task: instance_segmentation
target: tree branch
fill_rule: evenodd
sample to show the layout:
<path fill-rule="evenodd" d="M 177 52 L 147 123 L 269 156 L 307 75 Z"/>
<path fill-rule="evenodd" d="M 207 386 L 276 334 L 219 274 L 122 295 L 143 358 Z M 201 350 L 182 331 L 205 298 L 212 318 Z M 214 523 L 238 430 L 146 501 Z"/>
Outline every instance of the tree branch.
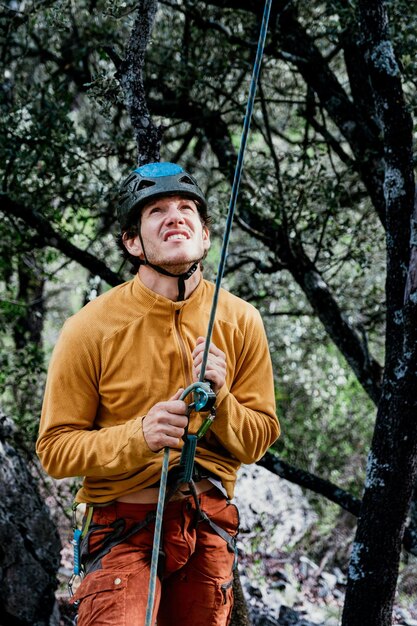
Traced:
<path fill-rule="evenodd" d="M 313 262 L 309 259 L 296 235 L 289 235 L 290 229 L 283 214 L 281 222 L 265 218 L 259 213 L 251 201 L 248 181 L 242 183 L 239 204 L 239 213 L 237 219 L 241 227 L 269 248 L 273 253 L 278 264 L 290 271 L 296 281 L 301 287 L 314 310 L 323 324 L 327 332 L 348 362 L 363 387 L 373 401 L 377 404 L 379 400 L 382 371 L 380 364 L 368 354 L 367 348 L 360 335 L 343 315 L 333 294 Z M 199 120 L 200 126 L 206 135 L 212 150 L 218 159 L 219 165 L 226 178 L 232 183 L 234 174 L 236 155 L 227 125 L 219 113 L 210 111 L 190 101 L 181 104 L 174 99 L 174 94 L 168 92 L 162 100 L 152 101 L 152 109 L 158 114 L 190 121 Z"/>
<path fill-rule="evenodd" d="M 274 15 L 271 14 L 271 42 L 265 47 L 265 55 L 278 59 L 283 58 L 295 66 L 306 83 L 316 93 L 321 104 L 348 142 L 355 157 L 357 168 L 365 185 L 381 222 L 385 225 L 385 205 L 383 188 L 382 145 L 379 136 L 379 129 L 372 118 L 362 107 L 351 101 L 329 65 L 329 61 L 321 53 L 312 38 L 298 20 L 292 3 L 282 0 L 277 0 L 274 4 Z M 206 4 L 259 14 L 262 7 L 255 0 L 207 0 Z"/>
<path fill-rule="evenodd" d="M 325 497 L 356 517 L 360 515 L 362 501 L 345 490 L 331 482 L 309 472 L 296 467 L 280 459 L 275 453 L 268 452 L 256 463 L 282 478 Z M 405 529 L 403 540 L 403 547 L 410 553 L 417 556 L 417 542 L 415 535 L 414 527 L 411 525 Z"/>
<path fill-rule="evenodd" d="M 138 166 L 151 162 L 159 161 L 159 157 L 162 134 L 162 128 L 154 124 L 147 105 L 143 77 L 143 70 L 145 62 L 145 54 L 150 38 L 157 7 L 157 0 L 142 0 L 138 3 L 137 14 L 124 59 L 120 64 L 116 76 L 120 82 L 135 136 L 138 150 Z"/>
<path fill-rule="evenodd" d="M 338 505 L 345 510 L 357 517 L 360 511 L 361 501 L 333 483 L 283 461 L 275 454 L 267 452 L 264 457 L 256 463 L 284 479 L 323 496 Z"/>
<path fill-rule="evenodd" d="M 36 230 L 38 240 L 46 246 L 50 246 L 60 251 L 69 258 L 75 261 L 95 275 L 99 276 L 107 283 L 113 287 L 123 282 L 122 278 L 117 274 L 108 268 L 106 264 L 87 251 L 82 250 L 63 237 L 60 233 L 53 228 L 48 220 L 35 211 L 28 208 L 16 202 L 6 195 L 1 194 L 4 215 L 12 215 L 20 219 L 28 226 Z"/>

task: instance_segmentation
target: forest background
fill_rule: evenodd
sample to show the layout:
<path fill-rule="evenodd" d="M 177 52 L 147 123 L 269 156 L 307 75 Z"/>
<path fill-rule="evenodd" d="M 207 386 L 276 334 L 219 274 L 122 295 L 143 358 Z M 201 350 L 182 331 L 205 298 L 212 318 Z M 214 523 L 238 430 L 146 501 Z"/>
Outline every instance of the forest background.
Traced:
<path fill-rule="evenodd" d="M 417 230 L 413 145 L 417 99 L 417 5 L 407 2 L 329 0 L 308 2 L 274 1 L 224 283 L 225 287 L 259 307 L 267 329 L 276 380 L 277 402 L 284 435 L 261 463 L 282 476 L 303 485 L 320 518 L 306 551 L 314 558 L 323 558 L 332 528 L 344 523 L 343 509 L 359 518 L 348 571 L 346 553 L 331 552 L 348 574 L 343 626 L 387 626 L 391 621 L 398 572 L 404 560 L 417 553 L 417 510 L 413 496 L 417 469 Z M 196 175 L 208 197 L 213 217 L 213 245 L 205 265 L 205 276 L 215 276 L 263 6 L 252 0 L 42 1 L 36 3 L 12 1 L 1 4 L 1 193 L 0 282 L 1 410 L 15 425 L 1 436 L 27 460 L 32 460 L 48 360 L 63 321 L 92 298 L 129 277 L 114 244 L 117 227 L 114 206 L 119 182 L 135 165 L 157 160 L 177 161 Z"/>

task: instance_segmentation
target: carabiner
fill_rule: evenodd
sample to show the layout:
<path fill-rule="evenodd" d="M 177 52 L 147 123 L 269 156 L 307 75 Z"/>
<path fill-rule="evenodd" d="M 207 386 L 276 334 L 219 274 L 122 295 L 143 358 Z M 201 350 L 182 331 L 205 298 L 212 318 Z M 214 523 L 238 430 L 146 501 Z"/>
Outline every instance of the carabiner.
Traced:
<path fill-rule="evenodd" d="M 195 382 L 188 386 L 181 394 L 180 399 L 183 400 L 191 393 L 193 393 L 193 402 L 190 406 L 194 410 L 198 412 L 201 411 L 210 411 L 214 406 L 216 399 L 216 395 L 208 382 Z"/>

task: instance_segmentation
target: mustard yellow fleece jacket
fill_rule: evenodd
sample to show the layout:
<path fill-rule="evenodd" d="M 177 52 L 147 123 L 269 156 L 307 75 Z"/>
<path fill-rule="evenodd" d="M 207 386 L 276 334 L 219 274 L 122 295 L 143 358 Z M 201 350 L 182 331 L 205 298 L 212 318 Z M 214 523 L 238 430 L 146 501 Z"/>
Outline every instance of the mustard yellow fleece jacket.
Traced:
<path fill-rule="evenodd" d="M 206 336 L 214 285 L 202 279 L 190 298 L 181 302 L 174 302 L 149 290 L 136 274 L 134 279 L 112 289 L 88 304 L 65 323 L 50 362 L 41 418 L 37 452 L 45 470 L 55 478 L 83 476 L 83 484 L 76 497 L 77 501 L 101 504 L 151 485 L 160 479 L 163 451 L 152 453 L 143 436 L 142 419 L 153 405 L 169 398 L 192 382 L 192 353 L 198 336 Z M 233 493 L 237 470 L 241 463 L 252 463 L 259 459 L 280 434 L 276 415 L 272 367 L 262 321 L 255 307 L 221 289 L 212 340 L 227 356 L 227 380 L 217 397 L 217 416 L 211 428 L 197 446 L 196 462 L 220 478 L 230 498 Z M 196 432 L 206 415 L 191 414 L 189 432 Z M 179 463 L 180 451 L 171 449 L 170 468 Z"/>

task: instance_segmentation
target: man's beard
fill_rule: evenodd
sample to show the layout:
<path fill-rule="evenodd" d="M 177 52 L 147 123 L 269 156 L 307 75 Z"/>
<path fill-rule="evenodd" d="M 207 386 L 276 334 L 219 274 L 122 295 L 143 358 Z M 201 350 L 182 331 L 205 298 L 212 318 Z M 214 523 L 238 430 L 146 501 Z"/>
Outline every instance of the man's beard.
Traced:
<path fill-rule="evenodd" d="M 160 267 L 168 271 L 173 274 L 178 275 L 185 273 L 196 263 L 201 262 L 201 257 L 185 261 L 180 263 L 177 261 L 172 261 L 172 262 L 164 260 L 165 261 L 152 260 L 148 259 L 152 264 Z"/>
<path fill-rule="evenodd" d="M 173 274 L 178 275 L 185 273 L 196 263 L 198 263 L 204 258 L 205 254 L 204 250 L 194 250 L 193 256 L 185 257 L 184 260 L 164 258 L 160 256 L 160 251 L 156 249 L 146 250 L 146 260 L 151 264 L 162 268 Z"/>

